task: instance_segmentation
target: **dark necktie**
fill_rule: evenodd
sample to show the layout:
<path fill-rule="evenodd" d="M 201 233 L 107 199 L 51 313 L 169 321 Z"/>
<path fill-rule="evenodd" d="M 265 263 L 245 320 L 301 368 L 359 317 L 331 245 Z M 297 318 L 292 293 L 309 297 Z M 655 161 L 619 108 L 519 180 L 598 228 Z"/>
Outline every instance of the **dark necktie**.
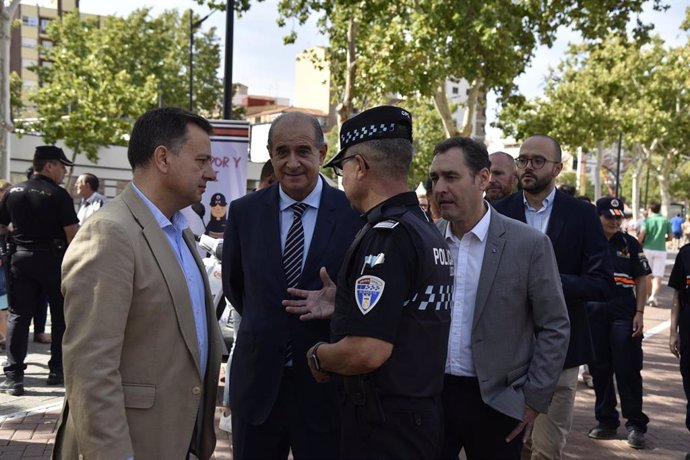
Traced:
<path fill-rule="evenodd" d="M 289 229 L 286 240 L 283 255 L 283 264 L 287 283 L 287 287 L 296 287 L 301 274 L 304 249 L 304 231 L 301 219 L 303 214 L 307 207 L 307 204 L 299 202 L 292 205 L 293 213 L 293 221 Z M 293 357 L 291 340 L 288 340 L 286 350 L 285 363 L 290 365 Z"/>
<path fill-rule="evenodd" d="M 301 203 L 296 203 L 292 205 L 293 213 L 293 221 L 289 229 L 286 240 L 283 255 L 283 264 L 287 283 L 287 287 L 294 287 L 296 286 L 302 271 L 302 263 L 304 251 L 304 231 L 301 218 L 308 205 Z"/>

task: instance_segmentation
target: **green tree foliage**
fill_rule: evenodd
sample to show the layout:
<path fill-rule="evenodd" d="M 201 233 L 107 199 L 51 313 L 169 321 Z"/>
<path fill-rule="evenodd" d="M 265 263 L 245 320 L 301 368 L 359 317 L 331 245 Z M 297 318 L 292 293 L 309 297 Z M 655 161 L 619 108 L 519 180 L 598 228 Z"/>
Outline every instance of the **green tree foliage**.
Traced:
<path fill-rule="evenodd" d="M 29 128 L 42 134 L 46 142 L 53 143 L 60 139 L 77 154 L 84 153 L 93 161 L 97 161 L 97 150 L 100 145 L 125 144 L 134 119 L 150 108 L 161 105 L 188 107 L 190 11 L 180 15 L 175 11 L 168 11 L 155 18 L 150 17 L 148 8 L 133 11 L 127 18 L 113 17 L 104 18 L 101 23 L 81 19 L 78 12 L 67 14 L 60 20 L 52 21 L 48 31 L 54 47 L 42 49 L 45 58 L 52 65 L 37 67 L 41 86 L 32 99 L 38 106 L 39 120 Z M 194 110 L 208 116 L 216 116 L 221 112 L 222 85 L 216 74 L 220 59 L 219 44 L 214 29 L 203 33 L 196 30 L 194 65 Z"/>
<path fill-rule="evenodd" d="M 639 207 L 640 184 L 645 163 L 653 168 L 660 190 L 662 206 L 670 204 L 670 182 L 675 179 L 680 166 L 688 158 L 690 133 L 690 42 L 677 47 L 667 47 L 657 36 L 644 43 L 619 36 L 611 36 L 601 43 L 572 46 L 565 60 L 549 78 L 544 95 L 533 100 L 515 97 L 501 109 L 499 126 L 519 139 L 538 132 L 551 134 L 572 151 L 581 148 L 586 151 L 615 144 L 621 133 L 627 154 L 622 165 L 632 169 L 631 204 L 636 212 Z"/>
<path fill-rule="evenodd" d="M 630 17 L 641 11 L 645 0 L 562 0 L 546 2 L 523 1 L 471 0 L 461 2 L 429 0 L 403 0 L 395 2 L 379 0 L 358 1 L 348 0 L 281 0 L 278 7 L 282 16 L 278 24 L 285 25 L 288 17 L 303 23 L 314 14 L 319 14 L 321 31 L 330 36 L 331 52 L 330 62 L 335 84 L 340 91 L 339 100 L 347 106 L 351 97 L 352 106 L 367 107 L 369 99 L 399 95 L 403 97 L 433 97 L 447 135 L 470 134 L 472 127 L 467 121 L 463 126 L 455 126 L 444 89 L 446 79 L 467 80 L 471 87 L 468 109 L 473 110 L 475 101 L 481 103 L 485 93 L 493 89 L 505 98 L 513 91 L 513 79 L 524 71 L 538 45 L 552 43 L 560 26 L 571 26 L 580 31 L 585 39 L 598 39 L 612 31 L 623 33 Z M 650 26 L 639 24 L 634 33 L 641 36 L 647 35 Z M 661 0 L 652 0 L 654 9 L 662 9 Z M 287 39 L 294 39 L 294 31 Z"/>
<path fill-rule="evenodd" d="M 400 105 L 413 114 L 413 142 L 416 154 L 413 160 L 409 177 L 409 184 L 411 189 L 415 189 L 420 182 L 425 183 L 429 177 L 429 169 L 433 155 L 434 145 L 446 138 L 438 112 L 436 111 L 430 98 L 417 97 L 406 100 Z"/>

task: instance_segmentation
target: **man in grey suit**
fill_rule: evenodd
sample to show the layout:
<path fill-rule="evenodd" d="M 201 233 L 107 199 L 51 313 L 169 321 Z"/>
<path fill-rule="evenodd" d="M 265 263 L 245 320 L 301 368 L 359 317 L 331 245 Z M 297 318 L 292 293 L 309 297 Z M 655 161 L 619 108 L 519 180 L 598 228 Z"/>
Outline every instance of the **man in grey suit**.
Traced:
<path fill-rule="evenodd" d="M 457 137 L 443 141 L 436 146 L 430 171 L 434 197 L 443 218 L 437 225 L 448 242 L 455 261 L 455 287 L 443 397 L 445 431 L 441 459 L 456 459 L 463 446 L 468 458 L 519 459 L 523 443 L 530 435 L 532 424 L 537 414 L 546 412 L 566 355 L 569 335 L 569 322 L 555 258 L 548 237 L 524 224 L 498 214 L 482 197 L 489 183 L 490 165 L 486 146 L 468 138 Z"/>

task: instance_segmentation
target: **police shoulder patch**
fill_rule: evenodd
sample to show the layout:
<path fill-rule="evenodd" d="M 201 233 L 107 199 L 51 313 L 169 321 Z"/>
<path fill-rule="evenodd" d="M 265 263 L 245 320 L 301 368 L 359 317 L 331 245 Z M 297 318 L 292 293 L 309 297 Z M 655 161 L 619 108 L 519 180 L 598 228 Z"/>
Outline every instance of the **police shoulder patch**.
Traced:
<path fill-rule="evenodd" d="M 385 285 L 385 281 L 378 277 L 366 275 L 358 278 L 355 283 L 355 298 L 360 311 L 365 315 L 371 311 L 378 303 L 383 293 Z"/>
<path fill-rule="evenodd" d="M 378 223 L 372 228 L 374 228 L 391 229 L 396 227 L 399 223 L 398 221 L 391 219 L 387 220 L 385 220 Z"/>

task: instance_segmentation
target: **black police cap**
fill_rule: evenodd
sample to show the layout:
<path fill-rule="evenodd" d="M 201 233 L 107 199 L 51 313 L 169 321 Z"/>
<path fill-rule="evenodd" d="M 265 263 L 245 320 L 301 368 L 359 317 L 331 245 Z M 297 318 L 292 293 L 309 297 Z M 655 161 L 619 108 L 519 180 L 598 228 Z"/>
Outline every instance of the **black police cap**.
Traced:
<path fill-rule="evenodd" d="M 391 106 L 380 106 L 362 112 L 343 123 L 340 133 L 340 145 L 341 149 L 335 157 L 324 166 L 328 167 L 340 162 L 348 148 L 359 143 L 371 140 L 382 139 L 401 138 L 412 142 L 412 115 L 407 111 L 399 107 Z"/>
<path fill-rule="evenodd" d="M 212 207 L 217 205 L 226 206 L 227 204 L 225 196 L 221 193 L 216 193 L 214 194 L 213 194 L 209 203 Z"/>
<path fill-rule="evenodd" d="M 625 217 L 624 206 L 623 202 L 619 198 L 613 197 L 604 197 L 597 200 L 596 203 L 597 210 L 600 215 L 604 215 Z"/>
<path fill-rule="evenodd" d="M 73 163 L 68 160 L 64 153 L 62 149 L 56 146 L 52 145 L 44 145 L 42 146 L 37 146 L 35 150 L 34 156 L 33 160 L 56 160 L 62 163 L 67 166 L 73 166 Z"/>

